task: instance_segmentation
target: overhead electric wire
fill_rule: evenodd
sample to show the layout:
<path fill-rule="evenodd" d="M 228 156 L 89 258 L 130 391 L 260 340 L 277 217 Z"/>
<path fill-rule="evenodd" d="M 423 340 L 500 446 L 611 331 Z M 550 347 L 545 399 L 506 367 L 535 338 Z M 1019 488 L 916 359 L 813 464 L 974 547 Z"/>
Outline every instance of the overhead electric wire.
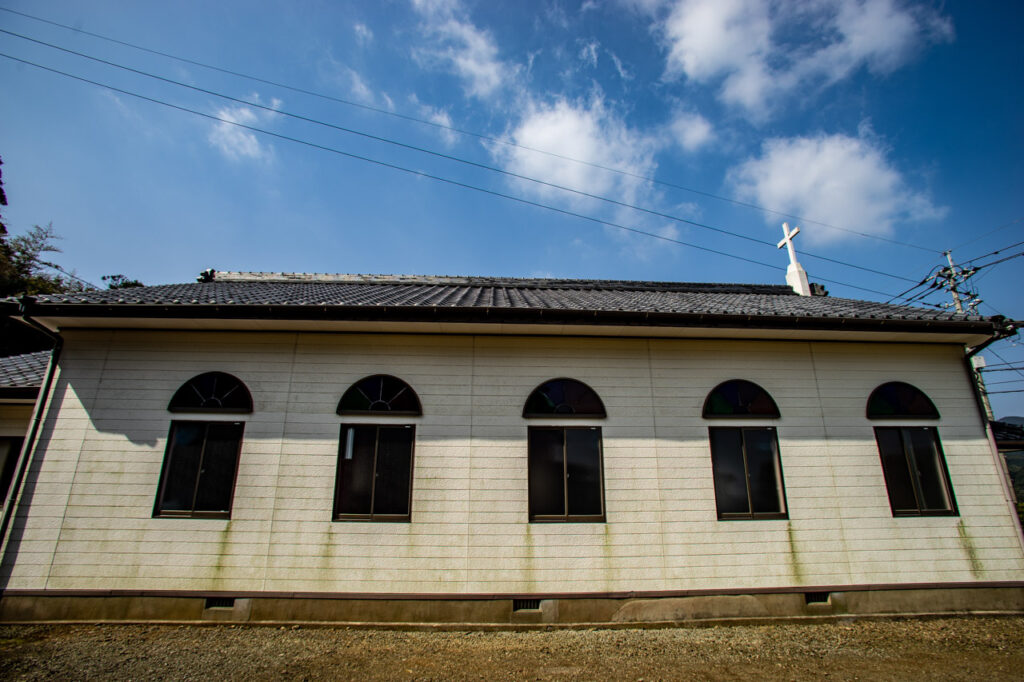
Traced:
<path fill-rule="evenodd" d="M 1004 362 L 1005 364 L 1010 365 L 1015 363 L 1007 361 L 1006 359 L 1000 355 L 994 350 L 990 348 L 988 351 L 993 355 Z M 1020 370 L 1017 370 L 1017 374 L 1022 377 L 1024 377 L 1024 371 Z"/>
<path fill-rule="evenodd" d="M 24 59 L 0 52 L 1 57 L 82 82 L 166 107 L 276 138 L 398 171 L 539 208 L 669 242 L 785 272 L 783 267 L 712 248 L 691 243 L 561 208 L 428 173 L 334 148 L 209 114 L 62 71 Z M 888 293 L 836 280 L 818 277 L 822 281 L 884 296 L 892 296 Z"/>
<path fill-rule="evenodd" d="M 1024 221 L 1024 216 L 1001 225 L 979 236 L 973 238 L 950 249 L 951 251 L 962 247 L 980 240 L 996 232 Z"/>
<path fill-rule="evenodd" d="M 694 221 L 667 213 L 528 176 L 478 162 L 335 124 L 222 93 L 130 67 L 0 28 L 0 32 L 28 41 L 99 63 L 184 88 L 294 119 L 372 140 L 429 155 L 585 197 L 696 227 L 713 231 L 733 237 L 772 247 L 777 245 L 773 242 Z M 871 273 L 910 282 L 915 280 L 902 276 L 802 250 L 800 254 L 804 256 Z"/>
<path fill-rule="evenodd" d="M 1020 241 L 1013 244 L 997 249 L 986 254 L 962 261 L 961 265 L 963 265 L 991 256 L 997 255 L 1002 252 L 1007 250 L 1024 244 L 1024 241 Z"/>
<path fill-rule="evenodd" d="M 942 251 L 869 233 L 814 220 L 791 213 L 768 208 L 658 179 L 629 171 L 579 159 L 553 152 L 520 144 L 513 141 L 467 130 L 345 99 L 193 60 L 89 31 L 1 6 L 0 11 L 6 12 L 137 50 L 233 76 L 397 118 L 540 154 L 661 185 L 783 217 L 886 242 L 938 254 Z"/>

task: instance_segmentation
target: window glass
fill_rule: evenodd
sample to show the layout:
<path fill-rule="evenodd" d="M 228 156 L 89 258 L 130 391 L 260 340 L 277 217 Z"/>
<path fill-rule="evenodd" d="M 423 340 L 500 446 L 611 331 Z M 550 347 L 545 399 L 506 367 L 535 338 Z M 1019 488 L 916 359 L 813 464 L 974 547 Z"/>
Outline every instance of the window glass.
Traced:
<path fill-rule="evenodd" d="M 867 405 L 867 415 L 869 419 L 902 419 L 906 418 L 929 419 L 939 419 L 939 414 L 937 409 L 930 399 L 921 391 L 912 385 L 902 382 L 890 382 L 878 386 L 870 395 Z"/>
<path fill-rule="evenodd" d="M 934 427 L 876 427 L 875 432 L 881 458 L 888 493 L 893 514 L 897 516 L 938 515 L 955 515 L 957 511 L 937 432 Z"/>
<path fill-rule="evenodd" d="M 339 520 L 409 520 L 411 513 L 410 509 L 413 461 L 414 426 L 342 425 L 336 486 L 334 519 Z"/>
<path fill-rule="evenodd" d="M 155 511 L 155 516 L 207 516 L 226 517 L 230 515 L 234 485 L 244 424 L 236 422 L 206 422 L 174 421 L 171 426 Z"/>
<path fill-rule="evenodd" d="M 600 521 L 604 520 L 601 451 L 601 430 L 596 427 L 529 427 L 528 435 L 529 516 L 531 521 Z"/>
<path fill-rule="evenodd" d="M 744 380 L 730 380 L 719 385 L 710 392 L 704 404 L 703 413 L 704 418 L 778 418 L 780 414 L 777 406 L 769 394 L 755 383 Z"/>
<path fill-rule="evenodd" d="M 717 506 L 719 515 L 726 514 L 745 514 L 750 512 L 748 500 L 747 481 L 743 455 L 741 429 L 731 428 L 711 428 L 710 433 L 713 470 Z"/>
<path fill-rule="evenodd" d="M 598 516 L 602 513 L 600 432 L 595 427 L 588 429 L 569 429 L 565 430 L 566 482 L 568 505 L 567 513 L 571 516 Z"/>
<path fill-rule="evenodd" d="M 380 413 L 389 413 L 395 415 L 422 415 L 422 408 L 417 395 L 407 383 L 395 377 L 387 375 L 373 375 L 356 382 L 342 395 L 337 410 L 337 414 Z"/>
<path fill-rule="evenodd" d="M 535 389 L 528 398 L 524 407 L 523 417 L 547 417 L 551 416 L 593 418 L 604 418 L 606 414 L 604 406 L 597 394 L 588 385 L 573 379 L 561 378 L 547 381 Z"/>
<path fill-rule="evenodd" d="M 409 496 L 411 472 L 412 440 L 413 428 L 387 427 L 378 427 L 378 448 L 373 513 L 388 515 L 409 515 Z"/>
<path fill-rule="evenodd" d="M 749 429 L 743 429 L 743 433 L 750 483 L 751 509 L 754 514 L 771 513 L 779 513 L 783 511 L 780 482 L 781 478 L 776 450 L 776 437 L 774 429 Z"/>
<path fill-rule="evenodd" d="M 885 480 L 893 512 L 912 510 L 917 510 L 917 503 L 901 432 L 900 428 L 876 428 L 875 432 L 881 458 Z"/>
<path fill-rule="evenodd" d="M 237 378 L 229 374 L 221 372 L 209 372 L 194 377 L 180 387 L 171 399 L 168 410 L 174 412 L 207 412 L 211 411 L 235 413 L 251 413 L 253 409 L 252 397 L 246 386 Z"/>
<path fill-rule="evenodd" d="M 17 462 L 23 442 L 23 438 L 0 437 L 0 506 L 5 501 L 14 475 Z"/>
<path fill-rule="evenodd" d="M 551 428 L 530 428 L 528 432 L 529 507 L 531 517 L 565 515 L 564 464 L 563 460 L 564 444 L 564 430 Z"/>
<path fill-rule="evenodd" d="M 713 475 L 715 486 L 717 512 L 720 519 L 731 518 L 786 518 L 784 490 L 775 429 L 770 427 L 709 427 Z"/>

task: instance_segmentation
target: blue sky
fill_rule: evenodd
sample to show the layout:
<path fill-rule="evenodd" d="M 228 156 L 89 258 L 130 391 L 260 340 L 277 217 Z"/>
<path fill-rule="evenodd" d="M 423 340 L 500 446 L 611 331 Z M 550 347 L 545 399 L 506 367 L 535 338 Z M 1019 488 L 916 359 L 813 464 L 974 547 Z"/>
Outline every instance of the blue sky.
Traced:
<path fill-rule="evenodd" d="M 823 282 L 834 296 L 885 300 L 911 287 L 942 262 L 945 248 L 960 262 L 1009 247 L 978 265 L 1021 251 L 1024 238 L 1024 100 L 1019 85 L 1024 56 L 1019 34 L 1024 5 L 1014 2 L 940 4 L 889 0 L 575 0 L 504 3 L 463 0 L 385 0 L 377 2 L 172 2 L 0 0 L 0 6 L 80 30 L 76 31 L 0 10 L 0 29 L 208 91 L 198 92 L 0 32 L 0 52 L 124 90 L 118 93 L 0 57 L 0 139 L 9 226 L 16 233 L 49 221 L 63 238 L 59 263 L 91 282 L 121 272 L 149 284 L 190 281 L 204 268 L 231 270 L 493 275 L 783 283 L 787 257 L 775 245 L 785 218 L 802 229 L 796 245 L 811 281 Z M 974 279 L 984 300 L 979 312 L 1022 319 L 1021 258 L 985 268 Z M 993 394 L 996 415 L 1024 414 L 1024 392 Z M 985 354 L 989 362 L 1024 361 L 1024 348 L 1004 341 Z M 85 31 L 279 84 L 247 79 L 96 37 Z M 990 373 L 991 391 L 1024 389 L 1024 373 Z M 507 195 L 659 236 L 653 237 L 497 196 Z M 370 139 L 367 134 L 471 162 L 467 164 Z M 130 92 L 223 119 L 215 120 L 139 99 Z M 345 156 L 349 154 L 416 171 L 420 175 Z M 232 126 L 230 120 L 283 137 Z M 947 302 L 938 291 L 924 301 Z M 615 201 L 601 201 L 551 184 Z"/>

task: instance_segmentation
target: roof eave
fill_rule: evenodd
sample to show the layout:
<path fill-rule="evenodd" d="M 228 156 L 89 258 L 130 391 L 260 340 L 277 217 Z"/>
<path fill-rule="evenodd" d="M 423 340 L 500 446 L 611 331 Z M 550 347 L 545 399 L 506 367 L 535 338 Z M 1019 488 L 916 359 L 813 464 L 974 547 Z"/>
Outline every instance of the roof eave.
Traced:
<path fill-rule="evenodd" d="M 569 309 L 418 306 L 255 305 L 205 304 L 196 305 L 132 304 L 56 304 L 35 302 L 24 311 L 35 318 L 43 318 L 53 330 L 64 326 L 62 320 L 83 319 L 96 320 L 96 327 L 103 327 L 102 319 L 118 320 L 123 328 L 130 319 L 202 320 L 355 321 L 558 325 L 715 328 L 832 330 L 857 332 L 878 331 L 928 334 L 961 334 L 966 337 L 993 336 L 997 326 L 990 320 L 937 319 L 909 320 L 890 317 L 816 317 L 806 316 L 602 310 L 573 310 Z"/>

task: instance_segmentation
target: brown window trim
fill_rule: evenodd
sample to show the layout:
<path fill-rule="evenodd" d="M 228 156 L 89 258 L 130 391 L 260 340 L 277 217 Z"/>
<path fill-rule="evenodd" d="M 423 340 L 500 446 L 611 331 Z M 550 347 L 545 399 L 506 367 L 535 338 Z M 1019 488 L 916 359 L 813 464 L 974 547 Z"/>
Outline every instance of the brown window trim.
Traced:
<path fill-rule="evenodd" d="M 573 515 L 569 514 L 559 515 L 535 515 L 528 510 L 528 522 L 533 523 L 606 523 L 606 508 L 603 459 L 603 434 L 600 426 L 570 426 L 540 425 L 527 427 L 528 429 L 568 431 L 569 430 L 589 430 L 593 429 L 598 431 L 598 475 L 602 513 L 598 515 Z M 568 492 L 567 455 L 566 451 L 567 439 L 563 436 L 563 450 L 562 454 L 563 476 L 563 498 L 564 504 L 568 509 Z"/>
<path fill-rule="evenodd" d="M 875 436 L 891 511 L 894 518 L 943 517 L 941 516 L 958 517 L 959 512 L 937 426 L 927 425 L 874 426 Z M 917 476 L 912 475 L 917 466 L 908 449 L 904 431 L 912 429 L 921 429 L 930 432 L 938 456 L 939 472 L 943 478 L 941 482 L 949 499 L 950 509 L 922 509 L 923 493 Z M 899 431 L 904 457 L 907 464 L 911 487 L 918 509 L 896 509 L 889 489 L 890 483 L 885 466 L 885 462 L 878 436 L 880 430 Z"/>
<path fill-rule="evenodd" d="M 245 422 L 235 422 L 228 420 L 216 420 L 212 421 L 198 420 L 171 420 L 158 489 L 158 493 L 154 506 L 152 517 L 157 518 L 226 519 L 230 519 L 234 500 L 243 439 Z M 171 461 L 171 456 L 174 445 L 175 427 L 179 424 L 203 424 L 208 432 L 209 424 L 235 423 L 241 427 L 238 439 L 235 455 L 234 472 L 231 485 L 229 509 L 225 511 L 168 510 L 162 510 Z M 193 508 L 199 488 L 198 474 L 193 491 Z M 204 433 L 203 454 L 200 461 L 205 454 L 207 436 Z"/>
<path fill-rule="evenodd" d="M 339 437 L 339 447 L 334 490 L 334 498 L 332 514 L 332 521 L 341 522 L 356 522 L 361 521 L 378 523 L 383 522 L 411 522 L 415 463 L 416 426 L 412 424 L 370 423 L 345 423 L 340 425 L 341 433 L 346 429 L 366 427 L 376 429 L 374 449 L 374 467 L 371 479 L 375 478 L 377 462 L 377 451 L 379 447 L 379 428 L 409 428 L 412 433 L 409 456 L 408 514 L 401 515 L 391 514 L 372 514 L 374 492 L 371 493 L 371 513 L 366 514 L 338 513 L 339 487 L 341 483 L 341 469 L 340 462 L 344 454 L 346 443 L 344 438 Z M 371 491 L 375 489 L 371 484 Z"/>
<path fill-rule="evenodd" d="M 718 503 L 716 491 L 716 512 L 718 520 L 722 521 L 739 520 L 788 520 L 788 500 L 786 495 L 781 457 L 781 449 L 779 445 L 777 430 L 775 426 L 715 426 L 709 427 L 709 442 L 711 442 L 711 433 L 715 430 L 737 430 L 741 432 L 742 451 L 748 508 L 752 508 L 752 499 L 745 432 L 749 430 L 768 430 L 772 432 L 773 437 L 775 461 L 777 468 L 778 479 L 777 483 L 782 511 L 778 512 L 724 512 L 718 511 Z"/>

